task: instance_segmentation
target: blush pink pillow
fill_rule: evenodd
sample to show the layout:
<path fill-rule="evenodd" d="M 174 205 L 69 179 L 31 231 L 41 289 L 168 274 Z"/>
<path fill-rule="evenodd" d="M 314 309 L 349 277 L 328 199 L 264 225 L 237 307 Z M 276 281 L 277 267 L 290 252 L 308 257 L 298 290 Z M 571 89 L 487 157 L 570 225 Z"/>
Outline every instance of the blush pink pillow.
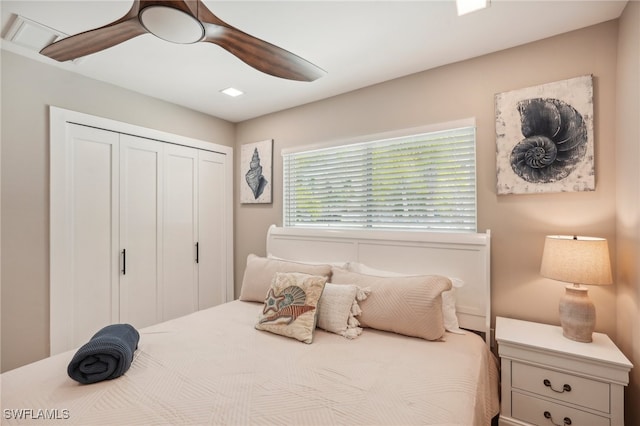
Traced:
<path fill-rule="evenodd" d="M 263 302 L 274 278 L 277 272 L 295 272 L 325 277 L 328 279 L 331 275 L 331 266 L 327 264 L 310 264 L 260 257 L 253 254 L 248 254 L 247 261 L 239 300 L 246 301 Z"/>

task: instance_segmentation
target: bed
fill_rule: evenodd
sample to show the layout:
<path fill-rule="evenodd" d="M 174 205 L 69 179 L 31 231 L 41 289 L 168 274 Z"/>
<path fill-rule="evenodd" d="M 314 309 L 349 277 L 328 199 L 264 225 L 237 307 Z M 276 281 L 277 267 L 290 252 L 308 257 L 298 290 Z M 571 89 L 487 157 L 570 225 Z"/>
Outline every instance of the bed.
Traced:
<path fill-rule="evenodd" d="M 315 326 L 310 343 L 255 328 L 265 318 L 266 302 L 248 300 L 248 276 L 261 268 L 250 271 L 248 262 L 241 299 L 139 330 L 140 340 L 129 370 L 121 377 L 84 386 L 68 378 L 66 368 L 75 351 L 66 352 L 5 373 L 1 375 L 3 424 L 186 424 L 393 425 L 425 424 L 442 425 L 488 425 L 499 410 L 497 363 L 490 350 L 489 271 L 490 234 L 445 234 L 372 231 L 361 232 L 270 228 L 267 239 L 268 257 L 257 257 L 261 265 L 299 264 L 314 267 L 327 264 L 343 278 L 358 274 L 372 276 L 349 268 L 368 266 L 367 272 L 378 271 L 381 283 L 410 281 L 429 273 L 445 277 L 448 292 L 456 281 L 465 285 L 455 287 L 455 307 L 461 332 L 447 332 L 432 340 L 356 324 L 359 334 L 348 337 Z M 278 279 L 300 279 L 318 281 L 316 275 L 286 271 L 277 273 Z M 379 288 L 374 286 L 359 304 L 362 312 L 354 317 L 362 319 L 375 308 L 365 304 Z M 365 292 L 364 288 L 348 283 L 334 283 L 333 288 L 355 287 Z M 329 304 L 318 299 L 318 319 Z"/>

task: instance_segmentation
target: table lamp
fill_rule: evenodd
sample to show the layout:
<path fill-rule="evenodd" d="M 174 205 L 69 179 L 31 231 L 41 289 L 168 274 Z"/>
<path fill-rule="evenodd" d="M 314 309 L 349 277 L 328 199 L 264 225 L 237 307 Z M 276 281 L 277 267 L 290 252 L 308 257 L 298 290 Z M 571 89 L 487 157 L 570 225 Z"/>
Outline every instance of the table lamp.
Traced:
<path fill-rule="evenodd" d="M 612 278 L 607 240 L 603 238 L 576 236 L 551 235 L 546 237 L 545 241 L 540 273 L 544 277 L 573 284 L 566 286 L 565 294 L 560 300 L 559 308 L 560 318 L 563 334 L 566 338 L 580 342 L 592 342 L 592 333 L 595 327 L 595 307 L 588 295 L 588 289 L 580 284 L 591 285 L 605 285 L 612 284 Z"/>

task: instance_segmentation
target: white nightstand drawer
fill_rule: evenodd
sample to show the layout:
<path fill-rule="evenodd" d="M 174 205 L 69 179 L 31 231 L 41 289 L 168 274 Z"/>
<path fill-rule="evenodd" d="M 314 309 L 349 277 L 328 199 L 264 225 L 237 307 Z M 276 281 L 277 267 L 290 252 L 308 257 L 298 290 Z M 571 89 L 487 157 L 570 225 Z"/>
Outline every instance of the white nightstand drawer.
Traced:
<path fill-rule="evenodd" d="M 610 384 L 571 375 L 517 362 L 512 362 L 512 388 L 521 389 L 561 401 L 579 405 L 606 413 L 610 412 Z"/>
<path fill-rule="evenodd" d="M 578 426 L 611 426 L 608 418 L 602 417 L 558 404 L 553 403 L 533 397 L 521 394 L 517 392 L 512 392 L 512 417 L 519 420 L 535 425 L 551 425 L 553 424 L 561 426 L 569 425 Z"/>
<path fill-rule="evenodd" d="M 495 335 L 501 359 L 501 402 L 500 425 L 509 426 L 537 425 L 544 426 L 563 425 L 565 417 L 571 420 L 572 426 L 624 426 L 624 388 L 628 383 L 630 369 L 634 366 L 604 333 L 592 333 L 592 343 L 581 343 L 565 338 L 561 327 L 501 317 L 496 317 Z M 564 391 L 565 384 L 572 388 Z"/>

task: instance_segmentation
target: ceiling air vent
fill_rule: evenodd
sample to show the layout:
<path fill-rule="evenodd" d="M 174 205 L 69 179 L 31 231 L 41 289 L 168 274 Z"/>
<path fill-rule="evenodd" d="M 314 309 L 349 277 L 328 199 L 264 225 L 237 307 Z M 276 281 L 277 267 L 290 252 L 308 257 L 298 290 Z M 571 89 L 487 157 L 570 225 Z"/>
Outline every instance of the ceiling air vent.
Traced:
<path fill-rule="evenodd" d="M 18 15 L 14 15 L 13 21 L 8 29 L 4 38 L 8 41 L 29 49 L 38 52 L 44 47 L 60 38 L 66 37 L 68 35 L 41 24 Z"/>

